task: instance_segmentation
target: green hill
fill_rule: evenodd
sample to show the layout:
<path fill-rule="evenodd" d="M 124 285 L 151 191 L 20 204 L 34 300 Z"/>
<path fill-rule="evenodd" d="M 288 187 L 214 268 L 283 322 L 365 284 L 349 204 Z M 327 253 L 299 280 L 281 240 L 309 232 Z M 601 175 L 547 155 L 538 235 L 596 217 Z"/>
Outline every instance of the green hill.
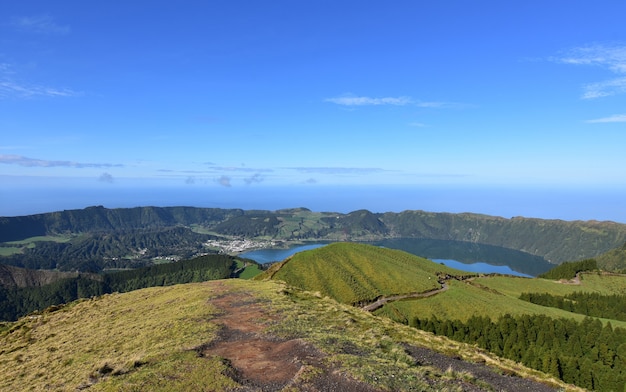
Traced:
<path fill-rule="evenodd" d="M 431 332 L 478 346 L 499 355 L 552 374 L 564 380 L 589 389 L 606 390 L 622 390 L 626 381 L 626 375 L 622 370 L 626 363 L 626 322 L 622 319 L 623 313 L 614 311 L 615 304 L 626 300 L 626 277 L 595 272 L 582 273 L 577 279 L 559 281 L 544 279 L 493 275 L 481 276 L 445 269 L 441 265 L 398 251 L 358 244 L 337 243 L 329 246 L 300 253 L 268 270 L 266 274 L 258 277 L 282 280 L 294 286 L 329 296 L 341 302 L 360 306 L 381 316 Z M 562 305 L 570 298 L 576 298 L 577 306 Z M 586 267 L 587 262 L 572 263 L 576 274 L 576 266 Z M 589 340 L 585 336 L 596 336 L 600 338 Z"/>
<path fill-rule="evenodd" d="M 50 309 L 42 314 L 26 317 L 16 322 L 0 324 L 0 390 L 113 391 L 323 391 L 334 390 L 357 391 L 403 391 L 520 390 L 547 391 L 576 389 L 513 362 L 496 358 L 483 351 L 379 318 L 361 310 L 291 288 L 274 281 L 221 280 L 217 281 L 144 289 L 122 294 L 110 294 Z"/>
<path fill-rule="evenodd" d="M 626 272 L 626 242 L 624 244 L 614 249 L 610 250 L 603 254 L 595 257 L 599 268 L 609 271 L 619 271 Z"/>
<path fill-rule="evenodd" d="M 440 288 L 439 276 L 444 274 L 459 275 L 468 274 L 401 251 L 354 243 L 334 243 L 323 247 L 298 253 L 283 262 L 271 267 L 266 274 L 260 275 L 259 280 L 268 277 L 285 281 L 294 286 L 307 290 L 317 292 L 348 304 L 371 302 L 382 296 L 387 296 L 426 292 Z"/>
<path fill-rule="evenodd" d="M 223 238 L 242 237 L 249 239 L 267 239 L 283 241 L 370 241 L 405 238 L 430 239 L 490 245 L 524 252 L 557 264 L 562 262 L 595 257 L 626 243 L 626 225 L 612 222 L 547 220 L 521 217 L 507 218 L 467 213 L 456 214 L 413 211 L 378 213 L 360 210 L 346 214 L 330 212 L 314 212 L 304 208 L 270 211 L 182 207 L 144 207 L 109 209 L 102 207 L 92 207 L 81 210 L 71 210 L 17 217 L 0 217 L 0 257 L 11 260 L 7 264 L 32 268 L 55 268 L 55 263 L 67 264 L 66 269 L 107 268 L 104 264 L 112 258 L 122 259 L 128 256 L 138 257 L 144 249 L 159 251 L 152 246 L 140 247 L 140 242 L 175 249 L 177 244 L 185 248 L 177 252 L 194 252 L 211 235 Z M 37 237 L 27 246 L 21 247 L 14 242 Z M 54 238 L 63 238 L 70 243 L 44 244 Z M 62 254 L 58 261 L 54 254 Z"/>

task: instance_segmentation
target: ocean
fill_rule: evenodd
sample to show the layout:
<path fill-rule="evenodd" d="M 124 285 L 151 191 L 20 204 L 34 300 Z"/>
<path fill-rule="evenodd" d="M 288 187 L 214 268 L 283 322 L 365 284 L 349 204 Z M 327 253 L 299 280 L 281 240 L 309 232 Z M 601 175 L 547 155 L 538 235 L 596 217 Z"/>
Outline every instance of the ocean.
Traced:
<path fill-rule="evenodd" d="M 507 218 L 519 216 L 547 219 L 612 221 L 626 223 L 626 190 L 510 188 L 431 186 L 402 187 L 398 186 L 333 186 L 305 185 L 288 187 L 252 186 L 229 187 L 184 185 L 159 187 L 153 186 L 123 186 L 112 184 L 84 188 L 52 186 L 7 187 L 0 185 L 0 216 L 19 216 L 99 205 L 110 208 L 145 206 L 183 206 L 274 210 L 287 208 L 304 207 L 312 210 L 345 213 L 361 209 L 366 209 L 375 212 L 399 212 L 405 210 L 418 210 L 455 213 L 468 212 L 499 216 Z"/>

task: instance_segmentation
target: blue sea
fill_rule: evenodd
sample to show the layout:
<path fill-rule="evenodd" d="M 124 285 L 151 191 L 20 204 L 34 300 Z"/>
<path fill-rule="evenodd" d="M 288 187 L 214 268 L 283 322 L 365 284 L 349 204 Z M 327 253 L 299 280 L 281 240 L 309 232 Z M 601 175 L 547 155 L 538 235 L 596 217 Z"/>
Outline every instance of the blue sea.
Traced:
<path fill-rule="evenodd" d="M 229 187 L 186 185 L 157 187 L 121 184 L 101 184 L 88 188 L 56 186 L 52 184 L 21 186 L 9 186 L 0 183 L 0 216 L 19 216 L 99 205 L 110 208 L 145 206 L 183 206 L 274 210 L 286 208 L 305 207 L 315 211 L 322 211 L 346 213 L 360 209 L 365 209 L 375 212 L 399 212 L 405 210 L 422 210 L 434 212 L 468 212 L 507 217 L 521 216 L 548 219 L 577 220 L 607 220 L 626 223 L 626 189 L 616 190 L 588 189 L 548 189 L 433 186 L 414 186 L 410 187 L 390 186 L 377 187 L 304 185 L 288 187 L 250 186 Z"/>

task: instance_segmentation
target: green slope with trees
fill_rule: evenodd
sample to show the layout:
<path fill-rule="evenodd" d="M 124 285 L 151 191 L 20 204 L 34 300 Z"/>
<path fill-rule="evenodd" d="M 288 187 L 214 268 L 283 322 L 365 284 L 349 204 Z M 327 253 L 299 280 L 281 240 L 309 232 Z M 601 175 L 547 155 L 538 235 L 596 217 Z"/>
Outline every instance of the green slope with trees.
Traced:
<path fill-rule="evenodd" d="M 606 275 L 594 271 L 584 273 L 575 281 L 497 276 L 468 277 L 445 271 L 447 289 L 430 296 L 402 297 L 384 304 L 374 313 L 405 324 L 466 343 L 474 344 L 499 356 L 505 357 L 585 388 L 601 390 L 623 390 L 626 382 L 626 324 L 621 306 L 626 290 L 626 276 Z M 264 277 L 283 280 L 295 286 L 330 296 L 344 303 L 362 305 L 357 299 L 390 295 L 394 293 L 407 292 L 425 282 L 440 265 L 423 259 L 404 264 L 397 261 L 403 259 L 402 252 L 381 248 L 375 250 L 363 245 L 345 244 L 334 244 L 299 254 L 268 271 Z M 558 268 L 553 276 L 557 279 L 594 268 L 595 263 L 588 261 L 570 263 Z M 395 288 L 385 292 L 375 282 L 384 282 L 388 279 L 397 282 Z M 408 265 L 413 262 L 420 267 L 416 271 Z"/>
<path fill-rule="evenodd" d="M 39 236 L 56 235 L 75 236 L 88 233 L 132 232 L 138 230 L 149 230 L 155 232 L 163 229 L 182 226 L 200 228 L 203 232 L 225 237 L 266 238 L 284 241 L 319 240 L 332 241 L 371 241 L 394 238 L 412 238 L 457 241 L 489 245 L 522 251 L 545 259 L 556 264 L 563 262 L 595 257 L 623 245 L 626 241 L 626 225 L 612 222 L 547 220 L 517 217 L 511 219 L 470 213 L 455 214 L 418 211 L 406 211 L 398 213 L 373 213 L 362 209 L 346 214 L 330 212 L 314 212 L 303 208 L 273 211 L 179 207 L 141 207 L 121 209 L 107 209 L 103 207 L 91 207 L 81 210 L 72 210 L 18 217 L 0 217 L 0 244 Z M 606 264 L 606 268 L 617 269 L 626 268 L 626 259 Z M 7 249 L 8 254 L 15 249 Z"/>
<path fill-rule="evenodd" d="M 264 275 L 259 275 L 258 279 L 269 278 L 283 280 L 296 287 L 329 296 L 343 303 L 354 304 L 372 302 L 380 297 L 425 292 L 440 289 L 441 285 L 438 281 L 442 275 L 451 274 L 463 275 L 464 273 L 402 251 L 355 243 L 334 243 L 323 247 L 298 253 L 279 264 L 272 266 Z"/>
<path fill-rule="evenodd" d="M 261 272 L 256 264 L 250 260 L 243 260 L 229 255 L 207 255 L 188 260 L 151 266 L 101 275 L 84 275 L 57 280 L 49 284 L 39 286 L 21 287 L 0 287 L 0 320 L 15 320 L 19 317 L 35 311 L 44 309 L 51 306 L 70 302 L 80 298 L 88 298 L 114 292 L 126 292 L 148 287 L 163 286 L 185 283 L 196 282 L 237 277 L 245 273 L 245 277 L 249 278 Z"/>

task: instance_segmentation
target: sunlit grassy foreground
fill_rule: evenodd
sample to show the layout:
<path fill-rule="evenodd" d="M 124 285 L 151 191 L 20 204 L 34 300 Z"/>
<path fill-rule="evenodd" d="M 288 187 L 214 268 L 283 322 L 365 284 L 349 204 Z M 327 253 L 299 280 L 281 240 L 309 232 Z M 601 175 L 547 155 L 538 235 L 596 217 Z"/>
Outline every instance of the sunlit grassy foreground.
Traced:
<path fill-rule="evenodd" d="M 227 367 L 219 357 L 199 357 L 193 349 L 214 339 L 218 327 L 211 321 L 217 311 L 209 302 L 216 294 L 214 282 L 145 289 L 77 302 L 54 311 L 27 317 L 15 323 L 4 324 L 0 337 L 0 391 L 76 390 L 88 387 L 90 391 L 205 391 L 226 390 L 237 385 L 226 374 Z M 405 343 L 430 347 L 463 358 L 490 363 L 508 372 L 546 377 L 516 364 L 494 358 L 479 350 L 416 330 L 320 296 L 290 288 L 281 282 L 267 281 L 218 280 L 225 290 L 244 292 L 250 300 L 259 301 L 278 319 L 267 332 L 281 338 L 304 338 L 328 355 L 325 363 L 338 365 L 346 374 L 380 388 L 396 390 L 445 390 L 446 381 L 459 375 L 416 366 L 400 344 Z M 471 375 L 462 375 L 466 381 L 481 384 Z"/>
<path fill-rule="evenodd" d="M 74 390 L 94 384 L 89 390 L 112 389 L 121 379 L 135 386 L 129 390 L 148 390 L 156 388 L 164 379 L 172 389 L 193 390 L 196 381 L 216 388 L 234 384 L 231 380 L 219 374 L 223 366 L 219 361 L 200 358 L 190 349 L 212 339 L 217 327 L 208 322 L 215 310 L 206 301 L 212 294 L 210 286 L 201 284 L 146 289 L 124 294 L 105 295 L 101 298 L 77 302 L 56 311 L 27 317 L 13 324 L 0 337 L 0 390 Z"/>

